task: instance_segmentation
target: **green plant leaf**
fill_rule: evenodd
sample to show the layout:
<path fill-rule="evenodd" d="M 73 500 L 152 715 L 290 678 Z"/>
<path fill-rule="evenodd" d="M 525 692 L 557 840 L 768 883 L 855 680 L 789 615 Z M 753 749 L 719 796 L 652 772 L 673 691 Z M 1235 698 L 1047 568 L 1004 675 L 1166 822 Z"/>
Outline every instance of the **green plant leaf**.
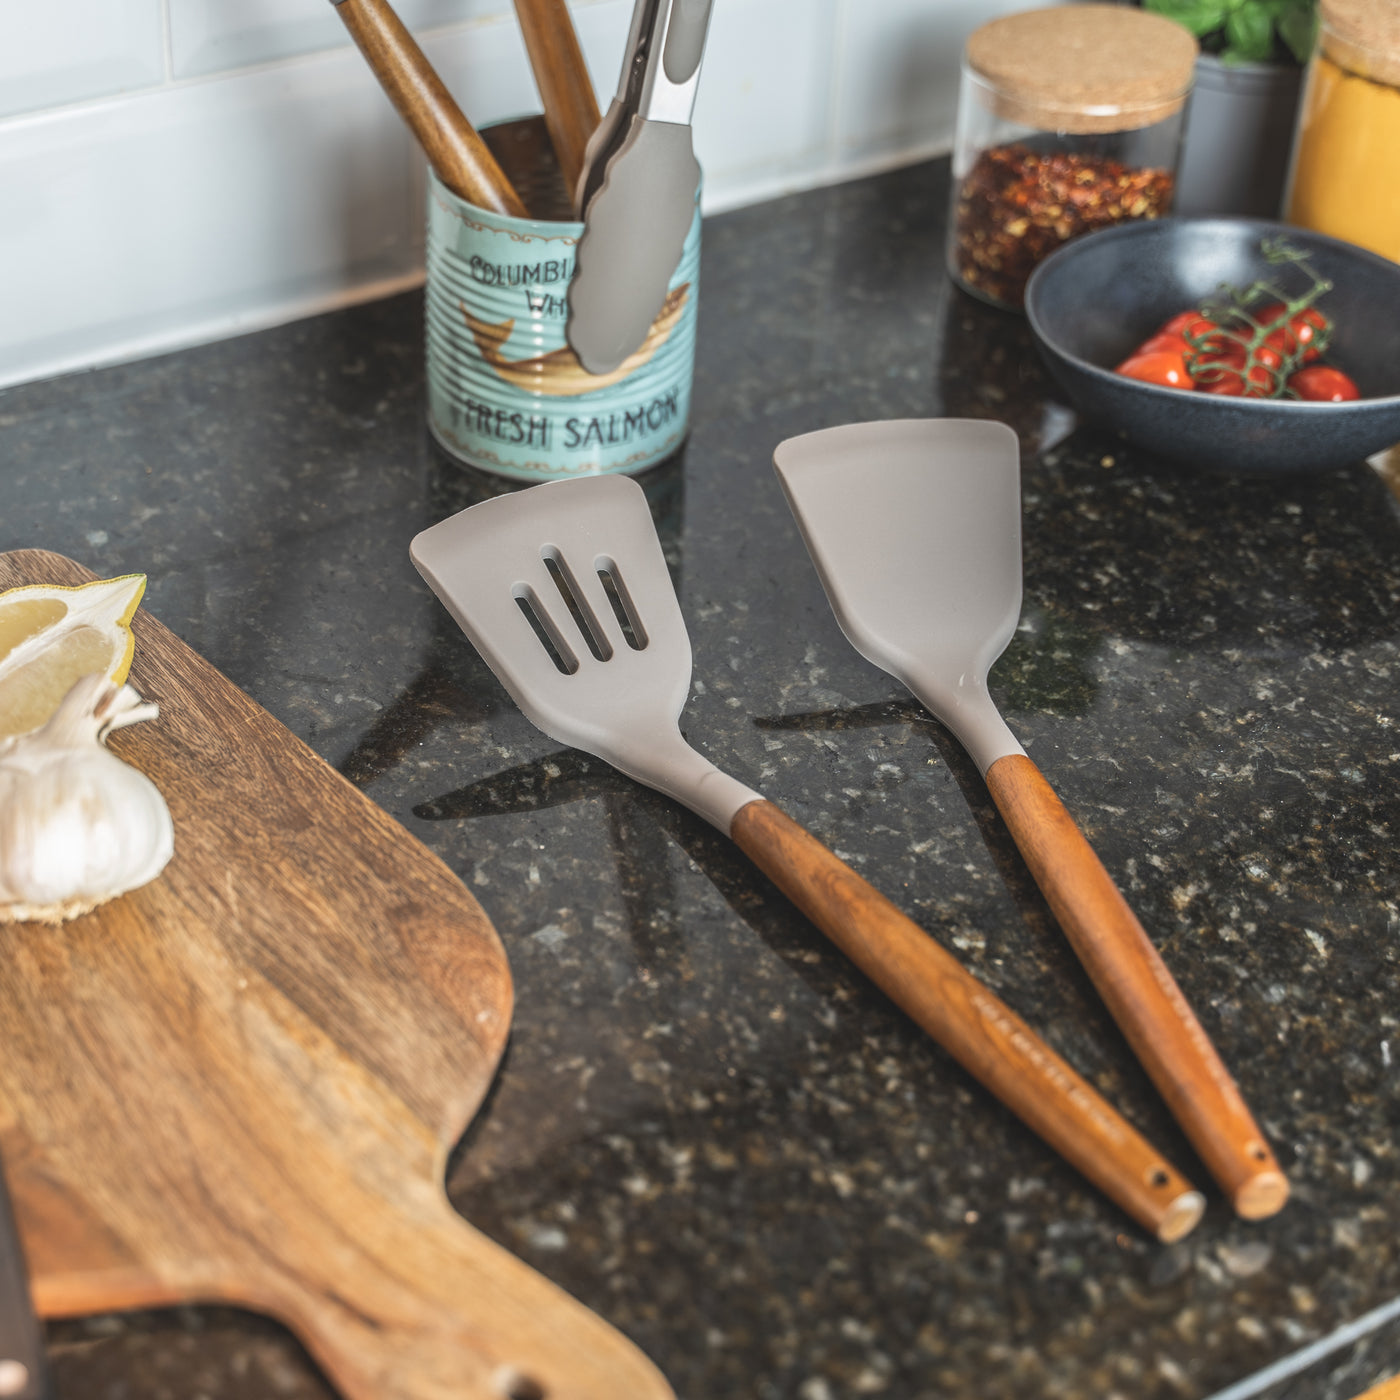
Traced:
<path fill-rule="evenodd" d="M 1199 38 L 1224 28 L 1229 5 L 1226 0 L 1143 0 L 1143 8 L 1173 20 Z"/>
<path fill-rule="evenodd" d="M 1298 63 L 1305 64 L 1311 56 L 1315 45 L 1318 22 L 1317 10 L 1315 0 L 1293 0 L 1284 6 L 1276 22 L 1279 34 Z"/>
<path fill-rule="evenodd" d="M 1274 46 L 1274 18 L 1263 5 L 1240 4 L 1231 10 L 1226 19 L 1226 34 L 1228 45 L 1223 57 L 1240 61 L 1266 62 L 1272 57 Z"/>

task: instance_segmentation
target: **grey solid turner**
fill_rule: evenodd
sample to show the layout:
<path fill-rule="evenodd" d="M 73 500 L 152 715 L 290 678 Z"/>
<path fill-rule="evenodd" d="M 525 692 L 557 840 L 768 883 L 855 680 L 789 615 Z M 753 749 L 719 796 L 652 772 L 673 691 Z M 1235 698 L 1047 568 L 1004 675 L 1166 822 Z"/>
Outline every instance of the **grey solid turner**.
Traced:
<path fill-rule="evenodd" d="M 1021 602 L 1019 451 L 1015 432 L 995 421 L 939 419 L 886 421 L 836 427 L 783 441 L 774 453 L 776 471 L 842 630 L 864 657 L 901 680 L 954 734 L 975 760 L 1012 835 L 1081 962 L 1165 1100 L 1240 1215 L 1256 1220 L 1276 1213 L 1288 1198 L 1288 1184 L 1233 1081 L 1160 956 L 1073 820 L 1004 723 L 987 690 L 988 671 L 1014 634 Z"/>
<path fill-rule="evenodd" d="M 482 502 L 424 531 L 411 542 L 413 562 L 527 716 L 552 738 L 604 758 L 635 779 L 672 796 L 731 837 L 795 904 L 893 1000 L 1044 1139 L 1160 1240 L 1178 1240 L 1199 1221 L 1204 1200 L 1170 1164 L 1000 1000 L 893 905 L 775 806 L 692 750 L 677 725 L 691 686 L 690 642 L 643 491 L 626 476 L 604 475 L 552 483 Z"/>

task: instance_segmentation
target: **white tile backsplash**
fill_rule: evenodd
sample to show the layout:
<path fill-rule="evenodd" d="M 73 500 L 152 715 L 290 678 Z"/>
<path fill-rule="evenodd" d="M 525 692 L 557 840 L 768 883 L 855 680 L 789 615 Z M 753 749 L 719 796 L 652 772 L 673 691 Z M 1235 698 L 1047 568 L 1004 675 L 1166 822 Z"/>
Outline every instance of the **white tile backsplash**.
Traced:
<path fill-rule="evenodd" d="M 329 0 L 169 0 L 172 57 L 175 77 L 194 77 L 349 45 L 351 40 Z M 414 34 L 483 17 L 509 13 L 512 0 L 399 0 L 394 10 Z"/>
<path fill-rule="evenodd" d="M 103 96 L 125 90 L 150 86 L 163 81 L 165 48 L 161 0 L 0 0 L 0 117 Z"/>
<path fill-rule="evenodd" d="M 754 183 L 779 181 L 826 162 L 833 54 L 839 0 L 721 0 L 714 6 L 694 118 L 696 153 L 706 173 L 711 208 L 730 182 Z"/>
<path fill-rule="evenodd" d="M 514 21 L 503 17 L 497 21 L 420 35 L 422 49 L 472 123 L 477 127 L 541 111 L 524 45 Z M 374 83 L 366 68 L 366 76 Z"/>
<path fill-rule="evenodd" d="M 217 338 L 408 286 L 422 275 L 423 160 L 325 0 L 0 0 L 0 385 Z M 705 208 L 716 210 L 919 157 L 951 143 L 959 55 L 967 33 L 985 19 L 1035 0 L 716 0 L 695 121 L 695 144 L 705 172 Z M 479 125 L 540 109 L 510 0 L 399 0 L 400 11 L 470 118 Z M 616 88 L 633 0 L 577 0 L 570 8 L 603 107 Z"/>
<path fill-rule="evenodd" d="M 996 16 L 1039 7 L 1050 0 L 882 0 L 864 3 L 848 3 L 837 47 L 839 68 L 835 104 L 835 141 L 838 154 L 867 159 L 889 151 L 943 149 L 951 146 L 955 124 L 961 53 L 966 37 L 975 28 Z"/>
<path fill-rule="evenodd" d="M 195 339 L 200 329 L 226 324 L 230 332 L 285 307 L 315 306 L 360 283 L 412 276 L 419 262 L 411 142 L 381 94 L 365 87 L 359 56 L 346 53 L 224 81 L 159 88 L 132 100 L 70 107 L 7 132 L 0 146 L 0 189 L 25 192 L 14 204 L 22 217 L 0 221 L 0 253 L 6 314 L 0 324 L 0 382 L 80 366 L 92 350 L 98 359 L 138 353 L 145 347 Z"/>

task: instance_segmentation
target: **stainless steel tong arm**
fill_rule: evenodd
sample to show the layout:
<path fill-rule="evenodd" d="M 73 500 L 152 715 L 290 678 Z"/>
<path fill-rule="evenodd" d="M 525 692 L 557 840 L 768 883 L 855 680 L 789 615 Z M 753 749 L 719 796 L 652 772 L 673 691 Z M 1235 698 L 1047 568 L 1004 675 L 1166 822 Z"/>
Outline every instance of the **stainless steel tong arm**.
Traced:
<path fill-rule="evenodd" d="M 637 114 L 648 120 L 687 125 L 692 115 L 712 0 L 637 0 L 617 96 L 618 104 L 627 115 Z"/>

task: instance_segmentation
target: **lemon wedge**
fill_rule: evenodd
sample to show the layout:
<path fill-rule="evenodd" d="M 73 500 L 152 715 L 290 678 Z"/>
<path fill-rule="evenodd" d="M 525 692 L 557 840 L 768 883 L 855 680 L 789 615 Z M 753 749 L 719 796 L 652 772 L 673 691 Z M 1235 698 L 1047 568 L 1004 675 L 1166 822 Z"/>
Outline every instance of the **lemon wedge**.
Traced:
<path fill-rule="evenodd" d="M 84 676 L 99 673 L 118 686 L 127 678 L 135 643 L 130 624 L 146 585 L 145 574 L 134 574 L 74 587 L 31 585 L 0 592 L 0 741 L 32 731 L 47 722 L 76 682 Z"/>

